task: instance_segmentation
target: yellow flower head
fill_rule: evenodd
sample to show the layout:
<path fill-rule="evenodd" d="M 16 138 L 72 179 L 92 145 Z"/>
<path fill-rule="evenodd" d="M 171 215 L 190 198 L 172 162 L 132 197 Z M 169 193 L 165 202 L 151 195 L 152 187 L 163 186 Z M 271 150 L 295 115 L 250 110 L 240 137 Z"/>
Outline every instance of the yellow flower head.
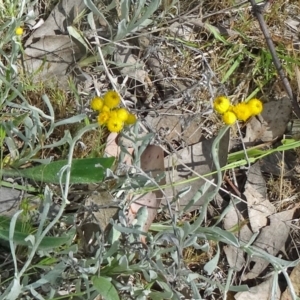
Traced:
<path fill-rule="evenodd" d="M 94 97 L 91 101 L 90 105 L 93 110 L 97 111 L 101 111 L 103 107 L 104 103 L 103 99 L 99 97 Z"/>
<path fill-rule="evenodd" d="M 110 118 L 114 118 L 117 119 L 118 118 L 117 113 L 117 111 L 116 110 L 112 110 L 110 113 Z"/>
<path fill-rule="evenodd" d="M 110 117 L 110 113 L 105 111 L 102 111 L 98 116 L 97 120 L 99 125 L 103 125 L 107 123 L 107 122 Z"/>
<path fill-rule="evenodd" d="M 104 104 L 101 110 L 101 111 L 105 112 L 103 111 L 107 112 L 110 112 L 110 108 L 105 105 Z"/>
<path fill-rule="evenodd" d="M 120 120 L 118 118 L 110 117 L 107 122 L 107 127 L 110 132 L 119 132 L 123 129 L 124 123 Z"/>
<path fill-rule="evenodd" d="M 121 120 L 121 121 L 125 121 L 127 120 L 129 115 L 128 111 L 124 108 L 120 108 L 116 110 L 117 116 L 117 118 Z"/>
<path fill-rule="evenodd" d="M 118 93 L 112 90 L 111 90 L 107 92 L 106 92 L 104 96 L 103 95 L 104 100 L 104 104 L 109 108 L 114 108 L 118 106 L 120 102 L 120 97 Z"/>
<path fill-rule="evenodd" d="M 21 36 L 22 35 L 24 31 L 22 27 L 18 27 L 15 29 L 15 33 L 17 36 Z"/>
<path fill-rule="evenodd" d="M 222 117 L 223 118 L 223 122 L 228 125 L 231 125 L 235 123 L 237 119 L 236 115 L 231 111 L 228 111 L 224 113 Z"/>
<path fill-rule="evenodd" d="M 126 125 L 131 125 L 136 123 L 137 119 L 135 115 L 130 113 L 129 112 L 127 120 L 125 121 Z"/>
<path fill-rule="evenodd" d="M 242 102 L 243 103 L 238 103 L 238 104 L 232 107 L 232 111 L 236 116 L 238 120 L 245 121 L 251 117 L 252 115 L 252 113 L 250 107 L 246 103 Z"/>
<path fill-rule="evenodd" d="M 263 104 L 261 100 L 254 98 L 247 102 L 247 104 L 249 107 L 251 111 L 252 116 L 253 115 L 257 115 L 261 113 L 263 109 Z"/>
<path fill-rule="evenodd" d="M 214 101 L 214 105 L 213 103 L 214 110 L 221 114 L 225 113 L 229 108 L 230 106 L 230 102 L 228 98 L 224 96 L 218 96 Z"/>

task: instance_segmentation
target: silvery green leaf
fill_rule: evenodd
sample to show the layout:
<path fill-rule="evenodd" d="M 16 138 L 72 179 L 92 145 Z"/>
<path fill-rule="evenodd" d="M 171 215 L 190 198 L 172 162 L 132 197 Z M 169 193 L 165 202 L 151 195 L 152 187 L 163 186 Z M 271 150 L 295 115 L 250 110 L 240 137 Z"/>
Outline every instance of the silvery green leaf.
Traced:
<path fill-rule="evenodd" d="M 121 0 L 120 4 L 121 14 L 121 20 L 125 19 L 126 21 L 129 17 L 129 10 L 130 0 Z"/>
<path fill-rule="evenodd" d="M 86 114 L 80 114 L 75 116 L 74 116 L 67 119 L 62 120 L 54 124 L 55 128 L 56 127 L 63 125 L 75 123 L 78 123 L 85 119 L 87 117 Z"/>
<path fill-rule="evenodd" d="M 13 279 L 12 285 L 10 289 L 6 289 L 6 290 L 10 290 L 9 294 L 4 298 L 2 299 L 12 300 L 16 300 L 22 292 L 22 285 L 20 285 L 20 283 L 17 279 Z"/>
<path fill-rule="evenodd" d="M 147 271 L 148 270 L 142 269 L 141 270 L 146 281 L 149 282 L 151 281 L 151 279 Z"/>
<path fill-rule="evenodd" d="M 141 0 L 137 1 L 138 6 L 134 9 L 134 15 L 131 21 L 133 23 L 135 23 L 140 16 L 141 14 L 142 9 L 146 6 L 145 5 L 146 0 Z"/>
<path fill-rule="evenodd" d="M 165 272 L 165 267 L 163 263 L 160 255 L 159 254 L 155 256 L 156 260 L 156 264 L 155 264 L 160 271 L 164 274 Z"/>
<path fill-rule="evenodd" d="M 65 144 L 68 143 L 70 144 L 72 140 L 72 138 L 70 132 L 66 130 L 64 133 L 64 136 L 58 141 L 49 145 L 44 146 L 43 149 L 51 148 L 55 148 Z"/>
<path fill-rule="evenodd" d="M 32 247 L 35 243 L 35 236 L 31 235 L 28 235 L 25 239 L 26 242 L 29 241 Z"/>
<path fill-rule="evenodd" d="M 12 159 L 17 159 L 19 157 L 19 153 L 14 141 L 11 137 L 6 137 L 5 140 L 6 145 L 8 148 L 10 155 Z"/>
<path fill-rule="evenodd" d="M 191 228 L 191 226 L 189 222 L 185 222 L 182 227 L 182 229 L 184 232 L 184 237 L 188 236 L 190 232 Z"/>
<path fill-rule="evenodd" d="M 108 258 L 109 257 L 113 256 L 118 250 L 120 245 L 120 241 L 118 240 L 114 242 L 113 243 L 107 252 L 104 254 L 103 259 L 104 260 Z"/>
<path fill-rule="evenodd" d="M 115 224 L 114 224 L 111 229 L 108 236 L 108 241 L 110 244 L 114 244 L 117 240 L 118 241 L 121 235 L 121 233 L 116 227 L 115 229 Z"/>
<path fill-rule="evenodd" d="M 16 212 L 11 219 L 9 229 L 9 240 L 10 248 L 11 252 L 15 267 L 15 272 L 17 272 L 17 270 L 16 265 L 17 267 L 16 257 L 14 241 L 14 237 L 15 229 L 17 221 L 17 220 L 19 216 L 23 211 L 24 210 L 20 210 Z"/>
<path fill-rule="evenodd" d="M 140 207 L 136 215 L 136 221 L 134 225 L 134 227 L 140 230 L 143 230 L 143 228 L 148 218 L 148 210 L 146 206 L 141 206 L 143 207 Z"/>
<path fill-rule="evenodd" d="M 217 244 L 217 252 L 215 256 L 208 262 L 205 264 L 204 269 L 207 273 L 209 276 L 213 273 L 216 268 L 218 264 L 220 255 L 220 251 L 219 244 Z"/>
<path fill-rule="evenodd" d="M 57 263 L 55 266 L 56 267 L 52 269 L 41 278 L 34 282 L 29 285 L 31 287 L 35 289 L 47 283 L 55 284 L 55 283 L 67 267 L 66 263 L 62 261 L 62 262 Z"/>
<path fill-rule="evenodd" d="M 218 218 L 217 223 L 216 221 L 215 226 L 219 224 L 230 210 L 239 203 L 241 202 L 240 200 L 233 198 L 232 198 L 229 205 L 228 205 L 223 209 L 221 214 Z"/>
<path fill-rule="evenodd" d="M 34 125 L 31 118 L 28 116 L 24 119 L 25 135 L 29 138 L 31 138 L 37 135 L 36 125 L 35 127 Z"/>
<path fill-rule="evenodd" d="M 137 141 L 141 141 L 145 144 L 149 144 L 150 141 L 154 138 L 154 134 L 152 133 L 147 133 L 149 134 L 141 135 L 139 138 L 137 135 L 136 140 Z"/>
<path fill-rule="evenodd" d="M 115 0 L 113 0 L 110 4 L 106 6 L 106 9 L 109 11 L 116 7 L 116 5 Z"/>
<path fill-rule="evenodd" d="M 183 198 L 191 189 L 191 186 L 187 186 L 178 191 L 177 196 L 176 194 L 176 198 L 181 199 L 179 198 Z"/>
<path fill-rule="evenodd" d="M 213 227 L 207 228 L 201 227 L 195 232 L 204 233 L 207 237 L 207 239 L 211 239 L 213 240 L 225 242 L 225 243 L 233 245 L 236 247 L 240 247 L 240 243 L 236 236 L 232 233 L 228 231 L 222 229 L 218 227 Z"/>
<path fill-rule="evenodd" d="M 204 252 L 208 252 L 209 248 L 210 247 L 208 242 L 203 245 L 200 245 L 196 243 L 194 244 L 194 248 L 198 250 L 202 250 Z"/>
<path fill-rule="evenodd" d="M 166 241 L 171 243 L 169 244 L 174 244 L 177 248 L 178 250 L 180 247 L 179 242 L 177 236 L 175 236 L 173 232 L 167 233 L 168 232 L 164 232 L 160 238 L 159 237 L 158 241 Z M 165 250 L 167 250 L 166 248 Z"/>
<path fill-rule="evenodd" d="M 185 212 L 199 200 L 206 192 L 209 189 L 211 185 L 211 183 L 206 181 L 204 185 L 199 188 L 199 189 L 189 202 L 185 207 L 183 211 L 183 213 Z"/>
<path fill-rule="evenodd" d="M 190 237 L 184 241 L 184 248 L 186 248 L 192 246 L 196 243 L 197 239 L 197 236 L 192 236 Z"/>
<path fill-rule="evenodd" d="M 76 244 L 72 244 L 74 245 L 67 246 L 69 247 L 65 249 L 57 252 L 55 253 L 63 255 L 64 254 L 69 254 L 70 252 L 77 253 L 78 253 L 78 245 Z M 74 236 L 76 235 L 74 231 Z"/>
<path fill-rule="evenodd" d="M 153 23 L 153 20 L 151 19 L 146 19 L 140 24 L 138 24 L 140 25 L 131 31 L 134 32 L 138 30 L 141 30 L 146 27 Z"/>
<path fill-rule="evenodd" d="M 161 287 L 164 292 L 164 293 L 168 293 L 169 296 L 166 297 L 166 296 L 163 297 L 170 298 L 171 298 L 173 294 L 173 293 L 170 287 L 167 283 L 161 281 L 157 281 L 157 282 Z M 162 297 L 161 299 L 163 299 Z"/>
<path fill-rule="evenodd" d="M 140 235 L 145 233 L 135 228 L 129 228 L 123 227 L 117 224 L 114 224 L 113 226 L 117 231 L 129 234 L 133 234 Z"/>
<path fill-rule="evenodd" d="M 129 152 L 127 147 L 125 147 L 122 145 L 120 145 L 121 153 L 121 155 L 125 155 L 126 154 L 130 156 L 132 156 L 132 153 Z M 120 159 L 120 161 L 124 161 L 122 160 Z"/>
<path fill-rule="evenodd" d="M 44 300 L 45 298 L 34 289 L 31 287 L 30 286 L 30 291 L 31 293 L 34 298 L 35 299 L 40 300 Z"/>
<path fill-rule="evenodd" d="M 147 8 L 145 12 L 139 20 L 134 24 L 128 26 L 131 30 L 140 26 L 148 19 L 152 17 L 153 17 L 154 12 L 157 10 L 160 4 L 160 0 L 152 0 Z M 152 20 L 151 21 L 152 23 Z"/>
<path fill-rule="evenodd" d="M 42 94 L 42 99 L 45 103 L 46 104 L 49 111 L 49 113 L 52 119 L 54 120 L 54 117 L 55 115 L 53 107 L 49 98 L 45 93 L 43 96 Z"/>
<path fill-rule="evenodd" d="M 29 144 L 29 139 L 25 136 L 24 136 L 22 132 L 20 132 L 17 128 L 13 128 L 15 129 L 11 129 L 13 130 L 11 131 L 27 145 Z"/>
<path fill-rule="evenodd" d="M 193 295 L 193 299 L 197 299 L 201 300 L 202 298 L 200 294 L 199 295 L 199 291 L 193 279 L 191 282 L 191 286 Z"/>
<path fill-rule="evenodd" d="M 130 32 L 136 28 L 137 28 L 147 19 L 153 16 L 154 13 L 158 8 L 160 4 L 160 0 L 152 0 L 147 8 L 145 12 L 137 22 L 130 22 L 130 25 L 129 23 L 128 28 L 129 32 Z"/>
<path fill-rule="evenodd" d="M 44 223 L 46 222 L 48 214 L 50 207 L 51 202 L 52 204 L 52 200 L 53 194 L 49 187 L 49 186 L 46 185 L 44 191 L 44 197 L 43 210 L 41 214 L 39 226 L 36 235 L 38 237 L 40 236 L 43 230 Z"/>
<path fill-rule="evenodd" d="M 78 267 L 78 271 L 85 274 L 96 274 L 98 272 L 100 265 L 99 261 L 100 260 L 96 261 L 94 266 L 89 266 L 84 268 L 80 267 Z"/>
<path fill-rule="evenodd" d="M 179 259 L 180 259 L 178 254 L 177 251 L 173 251 L 175 252 L 170 252 L 170 254 L 173 260 L 178 267 L 179 265 Z"/>
<path fill-rule="evenodd" d="M 21 284 L 23 286 L 27 286 L 29 282 L 29 275 L 27 274 L 26 273 L 22 279 Z"/>
<path fill-rule="evenodd" d="M 117 35 L 114 37 L 114 41 L 118 41 L 121 40 L 129 33 L 126 20 L 124 19 L 120 21 L 118 25 Z"/>
<path fill-rule="evenodd" d="M 154 280 L 158 278 L 158 276 L 156 272 L 152 270 L 149 270 L 149 272 L 150 280 Z"/>
<path fill-rule="evenodd" d="M 180 227 L 178 227 L 176 228 L 177 234 L 178 235 L 180 240 L 184 240 L 183 239 L 185 236 L 185 231 Z"/>
<path fill-rule="evenodd" d="M 82 46 L 83 47 L 79 47 L 86 50 L 87 50 L 89 46 L 87 44 L 80 33 L 79 32 L 74 26 L 68 26 L 67 28 L 69 35 L 76 39 Z"/>
<path fill-rule="evenodd" d="M 123 256 L 119 259 L 119 266 L 123 267 L 124 269 L 128 269 L 129 267 L 128 260 L 126 256 L 125 255 Z"/>
<path fill-rule="evenodd" d="M 187 282 L 191 282 L 194 281 L 194 280 L 199 278 L 199 274 L 195 273 L 189 273 L 187 276 Z"/>
<path fill-rule="evenodd" d="M 110 25 L 107 21 L 105 17 L 98 9 L 95 5 L 93 1 L 89 0 L 84 0 L 85 5 L 93 12 L 90 14 L 88 16 L 88 21 L 91 28 L 93 29 L 94 25 L 93 26 L 94 22 L 90 22 L 93 17 L 92 13 L 101 18 L 105 21 L 110 31 L 111 34 L 112 32 L 112 30 Z"/>

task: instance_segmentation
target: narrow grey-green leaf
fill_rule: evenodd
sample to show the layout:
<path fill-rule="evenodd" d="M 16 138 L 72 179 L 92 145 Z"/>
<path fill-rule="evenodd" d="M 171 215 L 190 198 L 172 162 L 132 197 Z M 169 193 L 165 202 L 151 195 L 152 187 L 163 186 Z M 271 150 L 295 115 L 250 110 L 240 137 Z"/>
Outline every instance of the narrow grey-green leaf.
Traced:
<path fill-rule="evenodd" d="M 204 269 L 208 274 L 209 275 L 211 275 L 216 268 L 218 264 L 220 255 L 220 249 L 218 243 L 217 245 L 217 252 L 215 256 L 209 261 L 205 264 Z"/>

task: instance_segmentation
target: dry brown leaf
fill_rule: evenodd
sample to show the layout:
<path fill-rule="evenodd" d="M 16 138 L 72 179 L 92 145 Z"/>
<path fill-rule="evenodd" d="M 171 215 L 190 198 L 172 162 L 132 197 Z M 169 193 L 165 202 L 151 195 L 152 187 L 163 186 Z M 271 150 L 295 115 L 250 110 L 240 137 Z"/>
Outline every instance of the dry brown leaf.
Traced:
<path fill-rule="evenodd" d="M 198 33 L 199 32 L 195 30 L 189 25 L 185 25 L 184 23 L 180 22 L 175 22 L 171 24 L 168 29 L 170 34 L 171 35 L 177 38 L 180 38 L 188 41 L 192 41 L 196 39 Z"/>
<path fill-rule="evenodd" d="M 88 206 L 93 205 L 104 206 L 108 206 L 113 204 L 113 197 L 106 191 L 98 191 L 93 193 L 90 197 L 87 198 L 85 205 Z M 110 220 L 117 213 L 118 209 L 116 208 L 100 208 L 99 210 L 93 213 L 94 217 L 98 222 L 102 231 L 106 230 Z M 105 151 L 106 156 L 110 157 L 114 157 L 118 158 L 121 151 L 119 146 L 117 145 L 116 141 L 118 137 L 118 133 L 111 133 L 107 139 Z M 131 164 L 131 160 L 132 160 L 131 156 L 126 154 L 123 162 L 121 163 Z M 133 148 L 126 149 L 131 153 L 133 152 Z M 86 213 L 86 218 L 88 215 Z"/>
<path fill-rule="evenodd" d="M 238 230 L 235 235 L 240 239 L 238 240 L 245 242 L 245 243 L 249 241 L 253 234 L 245 220 L 240 211 L 244 210 L 244 203 L 240 202 L 236 206 L 231 208 L 226 215 L 224 219 L 224 229 L 229 230 L 236 229 Z M 231 268 L 233 268 L 239 272 L 246 263 L 243 250 L 235 247 L 231 245 L 227 245 L 223 248 L 226 255 L 227 260 Z"/>
<path fill-rule="evenodd" d="M 162 191 L 158 190 L 146 194 L 142 196 L 136 196 L 132 201 L 128 215 L 128 222 L 132 223 L 135 218 L 138 211 L 141 207 L 147 207 L 148 213 L 148 218 L 142 229 L 145 232 L 147 232 L 157 214 L 157 209 L 159 208 L 161 200 L 163 196 Z M 141 166 L 142 170 L 151 176 L 155 181 L 164 171 L 164 154 L 162 149 L 158 146 L 153 145 L 149 145 L 144 151 L 140 158 L 141 162 Z M 165 179 L 162 179 L 157 183 L 161 185 L 165 183 Z"/>
<path fill-rule="evenodd" d="M 67 26 L 71 26 L 75 17 L 82 12 L 85 7 L 83 0 L 63 0 L 58 3 L 44 24 L 33 33 L 26 42 L 24 53 L 24 61 L 27 71 L 31 73 L 37 72 L 35 79 L 45 81 L 51 78 L 56 79 L 60 86 L 64 86 L 67 82 L 67 74 L 69 66 L 85 54 L 85 49 L 81 44 L 74 40 L 68 35 Z"/>
<path fill-rule="evenodd" d="M 290 275 L 290 279 L 292 283 L 294 289 L 297 296 L 298 297 L 300 297 L 300 263 L 298 263 L 294 268 Z M 292 297 L 289 291 L 289 290 L 288 286 L 282 295 L 280 300 L 292 300 Z"/>
<path fill-rule="evenodd" d="M 274 140 L 274 139 L 283 135 L 286 129 L 286 127 L 290 119 L 292 111 L 292 107 L 291 102 L 286 96 L 281 99 L 276 101 L 272 101 L 265 104 L 263 111 L 260 116 L 254 117 L 248 122 L 247 126 L 246 137 L 242 140 L 246 143 L 250 143 L 259 140 L 266 142 Z"/>
<path fill-rule="evenodd" d="M 231 245 L 226 245 L 222 248 L 225 253 L 227 260 L 228 263 L 230 267 L 237 271 L 241 271 L 244 266 L 245 266 L 246 262 L 245 258 L 244 257 L 244 251 L 239 248 L 235 247 Z"/>
<path fill-rule="evenodd" d="M 211 154 L 211 150 L 214 139 L 210 139 L 185 148 L 172 155 L 165 158 L 166 176 L 167 185 L 171 185 L 165 191 L 167 199 L 163 198 L 162 204 L 166 205 L 166 201 L 172 202 L 175 196 L 178 195 L 178 192 L 189 187 L 191 188 L 183 197 L 179 198 L 177 202 L 172 204 L 172 207 L 177 209 L 178 211 L 182 211 L 188 203 L 189 204 L 195 194 L 205 183 L 205 179 L 198 178 L 194 181 L 182 183 L 179 185 L 173 185 L 191 178 L 198 177 L 190 170 L 191 169 L 199 174 L 204 175 L 214 171 L 215 169 Z M 221 168 L 227 163 L 227 158 L 229 139 L 229 132 L 228 130 L 220 142 L 219 153 L 219 161 Z M 198 209 L 204 202 L 206 198 L 206 193 L 199 200 L 190 207 L 187 211 L 192 211 Z M 205 177 L 209 180 L 214 179 L 216 182 L 217 176 L 215 175 Z M 209 191 L 215 188 L 212 185 L 208 190 Z M 190 169 L 184 167 L 187 165 Z"/>
<path fill-rule="evenodd" d="M 120 146 L 117 144 L 118 134 L 116 133 L 111 133 L 108 137 L 106 143 L 105 154 L 109 157 L 114 157 L 118 158 L 121 152 Z M 132 160 L 132 158 L 130 155 L 126 154 L 122 163 L 130 165 Z M 127 151 L 132 154 L 133 152 L 133 148 L 129 148 L 128 146 Z"/>
<path fill-rule="evenodd" d="M 81 49 L 74 43 L 72 41 L 69 36 L 65 35 L 57 36 L 46 36 L 39 38 L 39 40 L 31 45 L 25 49 L 25 58 L 24 62 L 26 66 L 26 70 L 31 73 L 37 72 L 35 80 L 40 80 L 45 81 L 51 78 L 58 80 L 60 86 L 64 86 L 67 80 L 68 69 L 72 63 L 82 55 Z M 41 69 L 41 71 L 37 70 Z"/>
<path fill-rule="evenodd" d="M 163 71 L 162 64 L 165 60 L 165 59 L 164 55 L 162 51 L 156 51 L 152 53 L 151 52 L 146 62 L 147 66 L 150 70 L 153 75 L 153 79 L 157 81 L 158 86 L 159 86 L 161 91 L 163 94 L 164 98 L 174 95 L 174 87 L 169 80 L 165 80 L 165 76 Z"/>
<path fill-rule="evenodd" d="M 10 216 L 12 215 L 18 210 L 20 202 L 22 197 L 28 197 L 28 195 L 23 195 L 22 191 L 11 188 L 0 186 L 0 215 Z"/>
<path fill-rule="evenodd" d="M 267 225 L 267 217 L 275 212 L 275 208 L 273 204 L 267 199 L 267 191 L 266 184 L 261 172 L 259 163 L 257 162 L 250 167 L 247 179 L 247 182 L 245 186 L 245 190 L 244 194 L 247 200 L 248 214 L 251 226 L 253 232 L 257 232 L 263 227 Z"/>
<path fill-rule="evenodd" d="M 271 276 L 269 279 L 258 285 L 249 289 L 249 291 L 241 292 L 238 293 L 233 297 L 237 300 L 279 300 L 281 294 L 280 290 L 278 286 L 277 287 L 275 298 L 271 298 L 272 296 L 272 291 L 273 279 Z"/>
<path fill-rule="evenodd" d="M 67 26 L 71 26 L 74 20 L 85 8 L 84 0 L 62 0 L 57 4 L 47 19 L 42 26 L 35 30 L 25 43 L 25 48 L 31 44 L 36 40 L 41 37 L 46 36 L 51 36 L 65 34 L 67 33 Z"/>
<path fill-rule="evenodd" d="M 260 234 L 256 240 L 253 245 L 260 248 L 264 250 L 271 255 L 276 256 L 280 250 L 284 247 L 286 241 L 289 235 L 290 228 L 286 223 L 286 221 L 291 220 L 297 207 L 293 209 L 289 210 L 280 212 L 273 215 L 269 217 L 270 221 L 270 225 L 263 228 Z M 262 258 L 254 256 L 250 261 L 254 264 L 251 270 L 247 273 L 242 276 L 242 281 L 255 278 L 261 274 L 265 270 L 269 263 Z"/>
<path fill-rule="evenodd" d="M 102 231 L 98 224 L 90 222 L 91 223 L 85 223 L 78 227 L 77 231 L 79 238 L 80 243 L 79 246 L 85 253 L 89 255 L 93 255 L 97 250 L 99 247 L 97 237 L 97 235 L 100 235 Z"/>
<path fill-rule="evenodd" d="M 253 232 L 257 232 L 258 231 L 263 227 L 267 225 L 267 217 L 271 214 L 275 212 L 275 207 L 271 204 L 269 200 L 264 197 L 256 190 L 255 186 L 251 185 L 248 185 L 245 190 L 244 194 L 247 199 L 248 205 L 248 213 L 251 226 Z"/>
<path fill-rule="evenodd" d="M 286 150 L 288 151 L 284 151 L 284 156 L 282 152 L 273 153 L 260 159 L 260 163 L 261 171 L 270 174 L 277 176 L 281 176 L 282 172 L 284 177 L 291 177 L 296 174 L 295 169 L 295 164 L 297 164 L 297 156 L 294 150 Z"/>
<path fill-rule="evenodd" d="M 161 109 L 158 114 L 154 116 L 150 114 L 146 117 L 146 121 L 149 127 L 155 129 L 155 131 L 159 133 L 160 137 L 172 144 L 176 141 L 176 143 L 181 144 L 188 145 L 195 144 L 199 142 L 201 138 L 201 129 L 199 125 L 199 119 L 193 114 L 182 113 L 180 110 L 170 109 Z"/>
<path fill-rule="evenodd" d="M 95 207 L 97 206 L 100 208 L 96 211 L 93 211 L 93 215 L 95 219 L 99 223 L 100 227 L 103 232 L 106 230 L 107 226 L 109 223 L 111 218 L 117 213 L 118 209 L 119 208 L 107 208 L 110 206 L 115 205 L 113 197 L 111 196 L 109 192 L 105 191 L 96 191 L 92 193 L 92 195 L 87 198 L 85 202 L 85 206 L 91 206 Z M 88 211 L 84 216 L 88 217 Z M 107 206 L 104 208 L 100 207 L 102 206 Z"/>
<path fill-rule="evenodd" d="M 145 68 L 144 63 L 140 60 L 133 53 L 132 55 L 132 50 L 128 43 L 124 43 L 122 44 L 118 44 L 117 49 L 114 55 L 114 59 L 121 73 L 124 77 L 127 76 L 132 79 L 134 80 L 134 84 L 140 83 L 144 85 L 145 84 L 145 80 L 148 76 L 148 74 L 145 70 Z"/>

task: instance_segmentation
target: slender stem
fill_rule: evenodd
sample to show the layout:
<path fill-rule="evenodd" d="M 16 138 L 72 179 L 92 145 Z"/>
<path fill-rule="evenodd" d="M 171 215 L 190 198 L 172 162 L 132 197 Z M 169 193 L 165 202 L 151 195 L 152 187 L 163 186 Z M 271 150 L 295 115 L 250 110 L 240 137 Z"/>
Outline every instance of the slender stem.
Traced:
<path fill-rule="evenodd" d="M 272 57 L 273 62 L 278 73 L 283 83 L 286 92 L 292 103 L 294 111 L 298 118 L 300 118 L 300 110 L 299 103 L 298 105 L 296 94 L 295 96 L 293 92 L 290 84 L 285 74 L 280 61 L 277 55 L 275 47 L 269 32 L 266 24 L 263 17 L 262 12 L 265 8 L 261 8 L 256 4 L 255 0 L 249 0 L 252 6 L 253 13 L 254 15 L 257 19 L 266 41 L 268 47 Z M 271 1 L 270 0 L 266 0 L 266 4 L 267 4 Z"/>

